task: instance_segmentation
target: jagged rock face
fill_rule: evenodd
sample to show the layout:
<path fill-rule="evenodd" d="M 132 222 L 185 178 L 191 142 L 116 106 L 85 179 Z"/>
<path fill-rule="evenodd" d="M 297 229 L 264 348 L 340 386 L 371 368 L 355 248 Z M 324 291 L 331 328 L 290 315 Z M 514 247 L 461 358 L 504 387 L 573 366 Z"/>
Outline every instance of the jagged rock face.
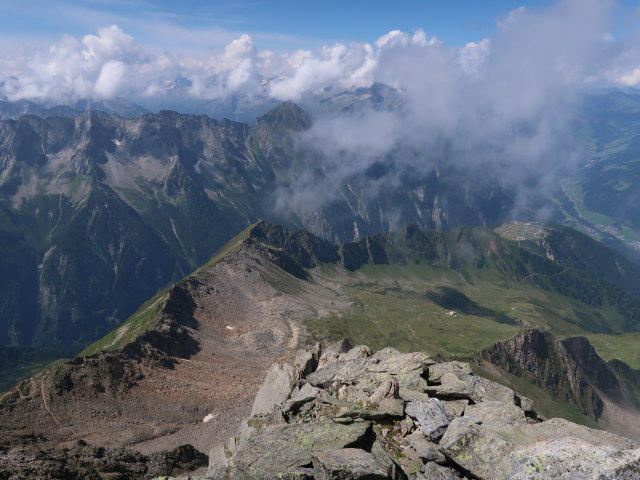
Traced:
<path fill-rule="evenodd" d="M 543 386 L 555 397 L 574 405 L 583 413 L 597 420 L 602 415 L 603 407 L 603 402 L 599 394 L 574 358 L 559 340 L 547 333 L 536 330 L 530 330 L 517 335 L 511 339 L 503 342 L 498 342 L 487 349 L 482 353 L 490 362 L 500 366 L 511 373 L 520 374 L 526 374 L 537 386 Z M 605 362 L 594 353 L 595 366 L 601 366 Z"/>
<path fill-rule="evenodd" d="M 279 382 L 280 393 L 289 392 L 287 398 L 272 396 L 271 408 L 259 397 L 260 414 L 252 416 L 242 427 L 237 438 L 212 450 L 208 475 L 213 478 L 256 479 L 279 478 L 312 479 L 453 479 L 460 478 L 488 480 L 535 479 L 632 479 L 640 475 L 640 446 L 628 439 L 556 419 L 545 421 L 532 409 L 531 402 L 508 388 L 472 374 L 468 365 L 460 362 L 438 363 L 425 353 L 402 354 L 392 348 L 374 353 L 366 347 L 339 343 L 327 348 L 315 346 L 305 357 L 318 359 L 316 371 L 304 375 L 306 365 L 276 366 L 273 371 L 290 371 L 289 382 Z M 389 403 L 398 406 L 389 410 Z"/>
<path fill-rule="evenodd" d="M 607 419 L 602 419 L 606 402 L 612 402 L 619 405 L 623 409 L 627 408 L 637 412 L 637 400 L 634 394 L 634 379 L 639 375 L 629 369 L 625 369 L 625 373 L 617 373 L 616 369 L 602 359 L 585 337 L 570 338 L 560 341 L 550 334 L 537 330 L 531 330 L 521 333 L 508 340 L 496 343 L 482 352 L 482 357 L 510 373 L 520 376 L 551 393 L 552 397 L 568 403 L 596 421 L 603 420 L 606 425 Z"/>

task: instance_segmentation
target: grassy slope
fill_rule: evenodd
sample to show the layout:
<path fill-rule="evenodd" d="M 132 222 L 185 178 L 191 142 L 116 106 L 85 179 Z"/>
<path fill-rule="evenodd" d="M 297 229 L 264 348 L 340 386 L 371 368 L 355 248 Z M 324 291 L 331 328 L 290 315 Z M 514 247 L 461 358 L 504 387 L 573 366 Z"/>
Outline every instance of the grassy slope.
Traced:
<path fill-rule="evenodd" d="M 42 370 L 64 362 L 69 359 L 60 357 L 66 353 L 60 352 L 39 352 L 28 349 L 23 349 L 12 347 L 3 347 L 2 356 L 3 368 L 0 372 L 0 395 L 8 390 L 21 380 L 29 377 Z"/>
<path fill-rule="evenodd" d="M 170 287 L 161 291 L 145 303 L 130 317 L 121 325 L 102 338 L 85 348 L 78 356 L 87 356 L 95 354 L 101 351 L 115 351 L 134 341 L 141 335 L 150 330 L 157 324 L 158 316 L 170 292 Z M 217 251 L 215 255 L 204 265 L 189 276 L 194 275 L 226 258 L 239 250 L 243 241 L 247 238 L 252 225 L 233 238 Z"/>
<path fill-rule="evenodd" d="M 587 333 L 577 326 L 577 316 L 590 308 L 557 295 L 546 292 L 526 282 L 510 285 L 500 281 L 491 271 L 464 277 L 458 272 L 432 269 L 421 266 L 392 266 L 367 266 L 356 273 L 337 272 L 338 266 L 323 266 L 317 273 L 318 280 L 341 278 L 338 290 L 354 303 L 351 309 L 307 324 L 309 332 L 317 339 L 349 337 L 354 343 L 368 345 L 375 349 L 391 345 L 403 351 L 422 350 L 448 358 L 472 359 L 474 354 L 496 341 L 509 338 L 520 329 L 535 325 L 546 328 L 561 338 Z M 476 373 L 507 385 L 532 399 L 541 413 L 548 418 L 558 417 L 599 429 L 596 423 L 565 403 L 555 400 L 547 393 L 524 380 L 488 365 L 473 365 Z M 479 305 L 495 312 L 495 316 L 464 315 L 450 316 L 449 310 L 429 301 L 424 293 L 439 286 L 454 287 Z M 637 347 L 640 333 L 617 335 L 587 334 L 600 354 L 606 359 L 616 357 L 637 368 L 638 362 Z M 514 320 L 513 324 L 506 322 L 504 316 Z"/>
<path fill-rule="evenodd" d="M 439 270 L 420 265 L 387 265 L 383 266 L 367 266 L 355 273 L 338 272 L 339 267 L 323 266 L 315 273 L 319 282 L 334 281 L 340 293 L 352 302 L 352 308 L 317 321 L 309 322 L 307 326 L 313 337 L 335 339 L 346 337 L 357 343 L 367 344 L 376 349 L 390 345 L 405 351 L 424 350 L 445 356 L 469 356 L 496 341 L 506 339 L 521 329 L 537 326 L 547 329 L 559 338 L 585 335 L 590 339 L 601 356 L 606 359 L 617 358 L 637 369 L 640 365 L 637 346 L 640 341 L 640 333 L 607 335 L 590 333 L 580 328 L 580 320 L 587 315 L 612 315 L 605 309 L 597 309 L 559 295 L 542 290 L 530 282 L 508 283 L 491 269 L 477 271 L 471 274 L 450 270 Z M 455 289 L 494 315 L 448 315 L 449 310 L 429 301 L 425 292 L 444 286 Z"/>
<path fill-rule="evenodd" d="M 157 315 L 163 306 L 168 294 L 168 290 L 166 288 L 144 304 L 130 317 L 121 325 L 80 352 L 79 356 L 88 356 L 93 355 L 101 351 L 115 351 L 132 342 L 142 334 L 152 329 L 157 324 Z"/>

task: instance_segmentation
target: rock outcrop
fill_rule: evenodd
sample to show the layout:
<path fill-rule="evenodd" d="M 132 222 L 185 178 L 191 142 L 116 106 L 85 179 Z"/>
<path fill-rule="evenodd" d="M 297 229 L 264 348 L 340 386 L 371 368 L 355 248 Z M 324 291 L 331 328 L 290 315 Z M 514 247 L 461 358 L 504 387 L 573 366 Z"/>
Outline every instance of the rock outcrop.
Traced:
<path fill-rule="evenodd" d="M 460 362 L 439 363 L 426 353 L 401 353 L 389 347 L 374 353 L 365 346 L 352 347 L 344 340 L 326 348 L 318 346 L 299 352 L 295 365 L 273 365 L 257 399 L 253 416 L 244 422 L 238 435 L 225 445 L 212 449 L 207 479 L 391 479 L 395 480 L 456 479 L 510 480 L 515 479 L 640 479 L 640 445 L 627 438 L 577 425 L 562 419 L 544 420 L 534 409 L 531 401 L 508 388 L 473 374 L 467 364 Z"/>
<path fill-rule="evenodd" d="M 512 338 L 495 343 L 481 352 L 480 358 L 543 389 L 550 394 L 552 398 L 572 406 L 581 413 L 597 422 L 609 431 L 640 440 L 640 401 L 636 393 L 640 384 L 640 372 L 636 371 L 619 361 L 606 361 L 599 356 L 594 348 L 585 337 L 568 338 L 561 340 L 544 331 L 534 329 L 518 333 Z M 625 412 L 624 417 L 620 413 Z"/>

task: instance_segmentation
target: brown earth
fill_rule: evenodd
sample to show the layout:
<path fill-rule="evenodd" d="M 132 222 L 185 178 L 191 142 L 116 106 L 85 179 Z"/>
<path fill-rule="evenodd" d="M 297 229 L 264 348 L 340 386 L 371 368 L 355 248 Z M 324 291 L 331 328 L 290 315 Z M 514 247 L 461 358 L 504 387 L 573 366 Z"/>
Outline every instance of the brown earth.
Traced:
<path fill-rule="evenodd" d="M 160 349 L 147 346 L 82 358 L 47 370 L 19 384 L 0 401 L 0 445 L 10 448 L 20 443 L 15 439 L 34 434 L 40 438 L 38 444 L 43 447 L 69 447 L 81 440 L 91 445 L 127 447 L 146 455 L 188 444 L 207 454 L 212 445 L 225 441 L 236 433 L 238 423 L 250 413 L 252 402 L 271 362 L 289 359 L 306 337 L 302 320 L 320 316 L 347 306 L 329 288 L 296 278 L 272 264 L 261 249 L 249 246 L 218 263 L 192 275 L 182 282 L 182 289 L 189 294 L 180 300 L 192 318 L 178 327 L 180 345 L 170 347 L 179 352 L 178 356 L 168 355 Z"/>

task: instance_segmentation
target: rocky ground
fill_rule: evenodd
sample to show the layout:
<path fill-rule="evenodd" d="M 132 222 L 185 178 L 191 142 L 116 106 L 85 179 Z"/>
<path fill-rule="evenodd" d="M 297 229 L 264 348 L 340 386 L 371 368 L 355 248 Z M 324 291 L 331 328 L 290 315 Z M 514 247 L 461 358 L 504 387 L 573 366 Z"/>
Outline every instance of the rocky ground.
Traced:
<path fill-rule="evenodd" d="M 42 440 L 31 436 L 29 445 L 21 441 L 19 447 L 8 449 L 0 448 L 3 454 L 0 472 L 0 480 L 50 479 L 78 480 L 99 479 L 130 479 L 147 478 L 160 475 L 172 475 L 197 470 L 207 464 L 207 456 L 187 444 L 171 451 L 157 452 L 148 456 L 128 449 L 117 447 L 94 447 L 81 440 L 69 448 L 59 449 L 42 446 Z"/>
<path fill-rule="evenodd" d="M 403 353 L 387 348 L 374 353 L 366 346 L 352 347 L 345 340 L 322 350 L 320 346 L 298 353 L 293 364 L 273 364 L 254 402 L 251 417 L 244 423 L 237 437 L 211 451 L 208 479 L 384 479 L 439 480 L 594 479 L 628 480 L 640 478 L 640 444 L 623 437 L 577 425 L 562 419 L 545 420 L 538 415 L 531 401 L 508 388 L 473 374 L 468 364 L 457 361 L 438 363 L 426 353 Z"/>
<path fill-rule="evenodd" d="M 212 444 L 226 441 L 250 413 L 252 402 L 270 364 L 291 357 L 304 337 L 300 321 L 307 316 L 319 317 L 327 308 L 324 304 L 334 300 L 333 309 L 341 303 L 330 291 L 295 278 L 276 268 L 259 252 L 248 248 L 221 262 L 199 271 L 170 293 L 168 303 L 173 302 L 168 322 L 160 323 L 153 331 L 120 351 L 79 358 L 40 373 L 21 383 L 0 399 L 0 473 L 0 478 L 68 478 L 74 477 L 29 474 L 13 477 L 4 475 L 17 471 L 30 472 L 29 459 L 51 457 L 54 465 L 58 458 L 64 458 L 66 464 L 84 462 L 62 450 L 75 448 L 78 442 L 85 442 L 90 446 L 125 448 L 131 458 L 150 457 L 161 452 L 169 452 L 182 445 L 191 445 L 201 452 L 207 452 Z M 150 478 L 150 473 L 141 475 L 133 470 L 117 478 Z M 285 282 L 294 294 L 283 293 L 283 285 L 272 286 L 276 282 Z M 33 468 L 40 468 L 38 462 L 31 462 Z M 106 474 L 97 478 L 112 478 Z"/>

